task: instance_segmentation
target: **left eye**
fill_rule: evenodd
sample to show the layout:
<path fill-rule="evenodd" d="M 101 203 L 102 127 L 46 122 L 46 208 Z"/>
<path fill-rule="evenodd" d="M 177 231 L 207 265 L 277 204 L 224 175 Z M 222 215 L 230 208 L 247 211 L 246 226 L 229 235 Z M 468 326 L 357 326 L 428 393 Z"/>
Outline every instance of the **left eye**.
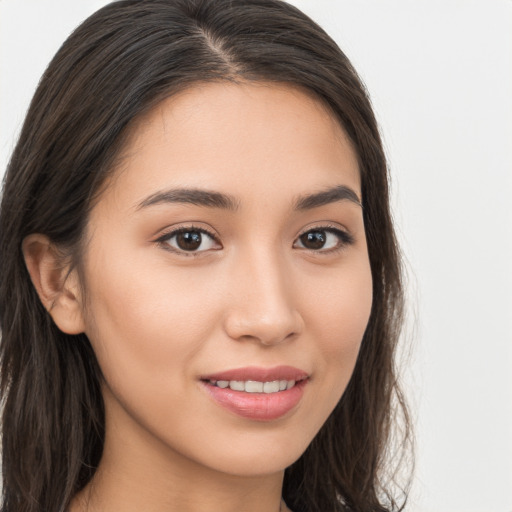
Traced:
<path fill-rule="evenodd" d="M 327 229 L 316 229 L 310 230 L 300 235 L 294 245 L 294 246 L 315 251 L 327 251 L 331 249 L 339 248 L 352 242 L 351 236 L 347 233 L 337 229 L 331 228 Z"/>
<path fill-rule="evenodd" d="M 212 235 L 203 230 L 197 229 L 187 229 L 178 230 L 164 236 L 159 241 L 168 245 L 173 249 L 180 252 L 201 252 L 216 248 L 219 245 Z"/>

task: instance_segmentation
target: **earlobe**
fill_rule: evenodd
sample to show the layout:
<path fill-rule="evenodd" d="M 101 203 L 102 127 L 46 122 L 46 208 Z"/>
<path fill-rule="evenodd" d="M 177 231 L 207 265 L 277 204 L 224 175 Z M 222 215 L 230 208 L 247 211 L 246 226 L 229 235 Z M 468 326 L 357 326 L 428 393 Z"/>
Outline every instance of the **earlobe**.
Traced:
<path fill-rule="evenodd" d="M 64 264 L 58 250 L 51 242 L 47 236 L 39 234 L 31 234 L 23 240 L 22 248 L 25 262 L 33 284 L 43 305 L 47 310 L 60 330 L 68 334 L 81 334 L 85 329 L 78 276 L 75 269 L 69 272 L 69 266 Z"/>

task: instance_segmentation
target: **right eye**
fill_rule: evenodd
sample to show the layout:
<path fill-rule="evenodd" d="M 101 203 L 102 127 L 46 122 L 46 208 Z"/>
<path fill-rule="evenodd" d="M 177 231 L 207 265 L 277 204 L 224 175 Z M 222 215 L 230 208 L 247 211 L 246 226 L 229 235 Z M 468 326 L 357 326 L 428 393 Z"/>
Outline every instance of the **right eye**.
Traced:
<path fill-rule="evenodd" d="M 204 229 L 200 228 L 190 228 L 180 228 L 165 234 L 157 240 L 160 243 L 169 247 L 169 249 L 175 252 L 192 254 L 204 252 L 210 250 L 220 249 L 221 247 L 215 236 Z"/>

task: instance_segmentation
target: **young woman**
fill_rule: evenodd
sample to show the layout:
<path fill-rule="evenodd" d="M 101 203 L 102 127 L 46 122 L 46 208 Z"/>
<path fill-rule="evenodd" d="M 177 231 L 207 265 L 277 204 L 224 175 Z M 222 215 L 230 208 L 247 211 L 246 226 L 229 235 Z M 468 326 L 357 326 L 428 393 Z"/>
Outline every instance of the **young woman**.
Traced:
<path fill-rule="evenodd" d="M 401 509 L 405 497 L 393 494 L 392 477 L 401 459 L 392 456 L 389 445 L 399 412 L 406 413 L 393 363 L 402 309 L 399 256 L 389 212 L 386 164 L 374 116 L 365 90 L 344 54 L 322 30 L 296 8 L 276 0 L 125 0 L 107 5 L 84 22 L 63 45 L 47 69 L 36 92 L 6 174 L 0 217 L 1 390 L 3 401 L 3 512 L 167 511 L 171 512 L 388 511 Z"/>

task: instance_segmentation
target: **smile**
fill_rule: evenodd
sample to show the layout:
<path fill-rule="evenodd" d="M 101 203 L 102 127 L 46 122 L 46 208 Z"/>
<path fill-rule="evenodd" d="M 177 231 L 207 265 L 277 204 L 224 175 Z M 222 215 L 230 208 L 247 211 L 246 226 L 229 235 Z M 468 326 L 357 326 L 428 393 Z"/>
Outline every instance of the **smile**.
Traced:
<path fill-rule="evenodd" d="M 290 366 L 280 366 L 271 368 L 248 367 L 229 370 L 214 374 L 202 376 L 201 380 L 203 388 L 214 402 L 222 408 L 240 417 L 258 421 L 272 421 L 293 413 L 300 403 L 304 393 L 304 389 L 310 378 L 306 372 Z"/>
<path fill-rule="evenodd" d="M 266 382 L 250 380 L 245 381 L 231 380 L 232 381 L 224 380 L 209 380 L 208 382 L 212 385 L 224 389 L 229 388 L 234 391 L 240 391 L 248 393 L 264 393 L 268 394 L 291 389 L 296 384 L 296 380 L 278 380 Z"/>

